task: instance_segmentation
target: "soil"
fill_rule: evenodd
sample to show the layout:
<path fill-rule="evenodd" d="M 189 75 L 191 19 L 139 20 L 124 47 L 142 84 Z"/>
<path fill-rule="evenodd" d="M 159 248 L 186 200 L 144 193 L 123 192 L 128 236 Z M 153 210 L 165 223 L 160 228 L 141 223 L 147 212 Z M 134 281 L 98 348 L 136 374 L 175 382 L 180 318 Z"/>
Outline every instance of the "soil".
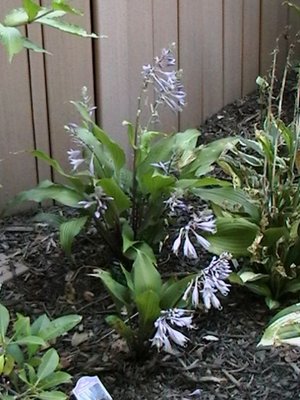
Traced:
<path fill-rule="evenodd" d="M 262 299 L 238 288 L 232 288 L 231 295 L 223 301 L 223 311 L 200 312 L 194 322 L 196 329 L 189 332 L 190 344 L 178 357 L 153 351 L 149 359 L 138 362 L 131 359 L 124 342 L 106 324 L 105 317 L 113 311 L 113 305 L 99 280 L 88 275 L 97 267 L 107 268 L 113 257 L 97 239 L 93 230 L 77 238 L 72 258 L 67 258 L 59 247 L 57 231 L 32 219 L 33 213 L 3 219 L 0 223 L 0 254 L 4 254 L 12 266 L 17 262 L 25 264 L 29 268 L 26 273 L 5 283 L 0 293 L 0 300 L 12 313 L 19 312 L 30 315 L 32 319 L 45 312 L 51 318 L 71 313 L 77 313 L 83 316 L 81 324 L 57 342 L 56 346 L 60 353 L 63 367 L 74 376 L 74 385 L 79 377 L 87 375 L 98 375 L 114 400 L 198 399 L 205 400 L 231 399 L 242 400 L 289 400 L 300 399 L 300 349 L 295 347 L 257 348 L 257 343 L 271 315 Z M 260 124 L 260 107 L 256 93 L 226 107 L 201 126 L 203 143 L 227 135 L 241 133 L 247 136 L 252 136 L 254 123 Z M 166 275 L 173 270 L 167 266 L 176 263 L 178 272 L 186 267 L 174 260 L 168 264 L 167 260 L 161 260 L 161 272 Z M 291 110 L 293 98 L 287 101 L 286 110 Z"/>

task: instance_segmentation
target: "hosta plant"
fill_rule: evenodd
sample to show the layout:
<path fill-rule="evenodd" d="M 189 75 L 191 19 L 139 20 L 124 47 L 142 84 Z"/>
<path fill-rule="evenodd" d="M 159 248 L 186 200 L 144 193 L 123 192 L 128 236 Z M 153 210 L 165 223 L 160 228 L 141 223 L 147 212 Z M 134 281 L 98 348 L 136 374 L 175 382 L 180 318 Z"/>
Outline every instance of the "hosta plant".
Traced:
<path fill-rule="evenodd" d="M 107 317 L 107 321 L 126 341 L 133 354 L 140 358 L 146 357 L 150 344 L 158 349 L 174 354 L 190 340 L 183 334 L 182 329 L 192 329 L 193 310 L 200 309 L 208 311 L 212 308 L 223 309 L 217 294 L 227 296 L 229 292 L 229 284 L 225 282 L 231 271 L 230 263 L 231 255 L 225 252 L 219 257 L 214 257 L 210 264 L 196 272 L 178 280 L 174 278 L 167 280 L 163 279 L 154 264 L 155 260 L 150 249 L 144 245 L 141 249 L 136 249 L 137 254 L 131 273 L 123 268 L 125 279 L 122 283 L 115 279 L 110 272 L 101 269 L 95 270 L 94 276 L 100 278 L 112 296 L 114 300 L 118 313 Z"/>
<path fill-rule="evenodd" d="M 215 163 L 228 146 L 232 146 L 238 139 L 225 138 L 204 146 L 198 146 L 199 132 L 194 129 L 168 134 L 154 130 L 159 118 L 160 107 L 165 104 L 174 112 L 180 112 L 185 104 L 185 93 L 181 81 L 181 71 L 176 70 L 173 48 L 163 49 L 161 56 L 155 58 L 153 64 L 143 66 L 141 91 L 137 103 L 136 123 L 123 122 L 127 129 L 132 158 L 127 160 L 123 149 L 102 129 L 94 122 L 93 115 L 94 107 L 89 104 L 89 98 L 84 88 L 81 101 L 73 103 L 83 119 L 80 125 L 70 124 L 66 127 L 75 145 L 67 153 L 72 168 L 71 172 L 65 172 L 56 160 L 41 151 L 33 151 L 34 156 L 47 162 L 55 171 L 63 176 L 65 183 L 41 182 L 38 187 L 22 193 L 18 197 L 18 201 L 31 200 L 40 202 L 46 199 L 52 199 L 74 209 L 77 213 L 70 219 L 61 215 L 54 218 L 46 214 L 42 218 L 58 223 L 60 233 L 60 242 L 66 252 L 70 253 L 73 240 L 79 232 L 92 223 L 102 239 L 110 248 L 120 267 L 118 273 L 113 275 L 106 271 L 97 272 L 115 301 L 118 311 L 125 305 L 129 318 L 138 310 L 138 329 L 132 329 L 116 316 L 110 318 L 110 322 L 126 339 L 131 348 L 140 349 L 153 333 L 155 325 L 160 333 L 172 333 L 171 324 L 177 324 L 182 317 L 189 328 L 191 320 L 186 311 L 178 311 L 178 303 L 186 292 L 186 301 L 190 291 L 185 292 L 189 282 L 193 287 L 193 304 L 198 304 L 196 292 L 206 293 L 204 302 L 207 308 L 221 305 L 214 293 L 228 294 L 225 285 L 217 286 L 217 273 L 204 288 L 203 277 L 191 282 L 192 276 L 179 281 L 163 282 L 157 268 L 156 255 L 169 236 L 172 241 L 172 249 L 174 253 L 197 262 L 200 248 L 210 251 L 210 242 L 205 236 L 213 236 L 216 230 L 216 221 L 209 204 L 215 200 L 209 198 L 212 188 L 226 189 L 234 196 L 234 189 L 229 182 L 206 176 L 214 167 Z M 166 334 L 162 340 L 154 339 L 154 343 L 162 343 L 157 347 L 169 348 Z M 175 343 L 184 345 L 185 341 L 178 333 L 179 338 Z M 243 205 L 251 210 L 251 206 L 245 201 Z M 252 236 L 246 240 L 249 245 L 253 241 Z M 150 102 L 150 108 L 141 106 Z M 153 90 L 155 95 L 151 104 Z"/>
<path fill-rule="evenodd" d="M 46 199 L 52 199 L 76 210 L 77 216 L 70 219 L 60 216 L 53 220 L 59 225 L 61 246 L 70 254 L 74 237 L 82 230 L 93 222 L 99 234 L 111 249 L 116 257 L 126 263 L 130 269 L 136 255 L 127 247 L 127 242 L 146 243 L 157 253 L 159 245 L 168 234 L 168 228 L 166 210 L 174 197 L 184 197 L 195 188 L 199 189 L 199 198 L 207 192 L 208 188 L 225 186 L 232 191 L 230 183 L 216 178 L 204 176 L 213 169 L 214 164 L 224 150 L 235 142 L 235 138 L 220 139 L 206 146 L 196 146 L 200 133 L 194 129 L 171 134 L 167 134 L 153 130 L 153 125 L 157 120 L 160 106 L 167 105 L 175 112 L 181 111 L 185 103 L 185 95 L 178 71 L 174 70 L 175 60 L 171 49 L 164 49 L 160 57 L 156 58 L 153 64 L 144 66 L 142 88 L 138 103 L 137 117 L 134 125 L 128 122 L 123 123 L 127 126 L 129 142 L 133 153 L 132 160 L 126 160 L 125 152 L 108 134 L 95 123 L 92 116 L 94 108 L 89 103 L 89 99 L 84 88 L 82 101 L 72 102 L 82 117 L 82 125 L 69 124 L 66 128 L 73 140 L 74 146 L 67 153 L 72 168 L 70 172 L 65 172 L 56 160 L 39 150 L 32 152 L 36 157 L 48 163 L 56 172 L 64 177 L 65 183 L 41 182 L 38 187 L 22 193 L 18 197 L 18 201 L 30 200 L 40 202 Z M 201 212 L 194 213 L 191 208 L 186 208 L 197 222 L 188 228 L 193 228 L 194 238 L 198 242 L 198 234 L 212 234 L 212 228 L 203 223 L 212 213 L 203 202 Z M 156 97 L 149 110 L 141 108 L 151 86 L 154 86 Z"/>
<path fill-rule="evenodd" d="M 77 315 L 69 315 L 61 317 L 51 321 L 46 315 L 39 316 L 32 324 L 29 318 L 17 313 L 16 319 L 13 321 L 6 307 L 0 304 L 0 389 L 1 399 L 5 400 L 22 399 L 27 400 L 32 399 L 49 400 L 63 400 L 69 398 L 63 392 L 58 389 L 60 385 L 70 382 L 72 376 L 67 373 L 60 370 L 60 359 L 58 353 L 52 346 L 54 340 L 67 332 L 80 322 L 81 317 Z"/>
<path fill-rule="evenodd" d="M 297 303 L 282 310 L 275 315 L 271 320 L 266 328 L 260 341 L 257 347 L 268 346 L 278 346 L 286 344 L 297 346 L 300 346 L 300 303 Z"/>
<path fill-rule="evenodd" d="M 96 34 L 90 34 L 84 29 L 79 26 L 70 23 L 65 20 L 65 16 L 68 14 L 82 15 L 81 11 L 71 6 L 67 0 L 51 0 L 49 6 L 40 6 L 39 1 L 29 0 L 23 0 L 21 3 L 22 7 L 14 9 L 7 13 L 0 25 L 0 42 L 5 48 L 8 54 L 9 60 L 11 61 L 14 55 L 22 51 L 24 48 L 38 52 L 47 52 L 43 48 L 29 40 L 19 28 L 24 26 L 35 23 L 54 28 L 67 33 L 84 37 L 98 38 Z"/>
<path fill-rule="evenodd" d="M 254 205 L 259 211 L 257 215 L 245 216 L 249 223 L 256 226 L 257 232 L 252 244 L 248 248 L 244 247 L 244 255 L 248 255 L 250 259 L 238 273 L 231 276 L 233 280 L 264 296 L 270 309 L 278 306 L 280 299 L 286 294 L 300 292 L 300 231 L 299 154 L 299 138 L 300 130 L 299 107 L 299 80 L 297 87 L 293 122 L 287 124 L 282 119 L 282 105 L 287 69 L 284 74 L 278 102 L 275 109 L 273 102 L 274 73 L 276 62 L 275 54 L 272 80 L 269 86 L 269 102 L 267 116 L 262 129 L 256 129 L 254 139 L 241 138 L 237 145 L 224 153 L 219 163 L 225 172 L 230 176 L 237 191 L 243 196 L 250 197 Z M 241 210 L 235 210 L 230 212 L 231 216 L 240 215 Z"/>

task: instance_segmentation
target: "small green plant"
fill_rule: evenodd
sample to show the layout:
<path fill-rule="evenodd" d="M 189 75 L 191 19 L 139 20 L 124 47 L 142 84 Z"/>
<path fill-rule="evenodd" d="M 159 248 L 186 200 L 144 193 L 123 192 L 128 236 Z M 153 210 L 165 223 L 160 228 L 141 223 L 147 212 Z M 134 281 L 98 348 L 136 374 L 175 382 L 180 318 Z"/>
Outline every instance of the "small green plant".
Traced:
<path fill-rule="evenodd" d="M 230 266 L 231 255 L 224 253 L 219 258 L 215 257 L 208 266 L 202 269 L 196 274 L 192 274 L 178 280 L 173 277 L 164 282 L 154 264 L 156 259 L 151 256 L 149 247 L 148 251 L 137 250 L 137 255 L 131 273 L 122 268 L 126 281 L 122 284 L 112 277 L 111 273 L 100 269 L 96 270 L 94 276 L 100 278 L 112 296 L 119 314 L 108 316 L 107 321 L 126 341 L 133 354 L 141 358 L 146 356 L 150 344 L 169 353 L 176 353 L 178 348 L 185 346 L 189 339 L 179 330 L 183 328 L 193 329 L 192 321 L 193 313 L 191 309 L 203 308 L 208 311 L 211 307 L 221 309 L 221 303 L 216 295 L 217 291 L 224 296 L 229 294 L 229 285 L 225 283 L 231 271 Z M 128 324 L 119 316 L 125 313 Z M 134 320 L 135 315 L 138 322 Z"/>
<path fill-rule="evenodd" d="M 47 51 L 31 41 L 21 32 L 19 28 L 26 25 L 34 23 L 38 23 L 44 26 L 48 26 L 70 34 L 77 35 L 83 37 L 98 38 L 94 33 L 90 34 L 84 29 L 79 26 L 70 23 L 64 20 L 64 17 L 68 14 L 82 15 L 81 11 L 71 6 L 67 0 L 52 0 L 48 7 L 42 6 L 38 2 L 31 0 L 23 0 L 22 3 L 23 7 L 11 10 L 5 17 L 2 23 L 0 23 L 0 41 L 5 48 L 11 61 L 14 55 L 22 51 L 24 48 L 38 52 L 45 52 Z"/>
<path fill-rule="evenodd" d="M 291 292 L 295 293 L 300 291 L 300 234 L 299 166 L 299 138 L 300 130 L 299 107 L 299 81 L 298 81 L 293 122 L 288 125 L 282 121 L 282 107 L 288 64 L 285 70 L 276 108 L 273 100 L 277 51 L 274 56 L 274 62 L 270 86 L 264 85 L 264 89 L 269 88 L 269 95 L 267 115 L 262 129 L 256 129 L 255 138 L 249 139 L 241 138 L 236 146 L 225 153 L 219 163 L 225 172 L 231 176 L 234 185 L 241 195 L 251 199 L 254 205 L 259 211 L 256 215 L 246 216 L 248 223 L 256 226 L 256 234 L 251 246 L 244 247 L 244 255 L 250 256 L 250 263 L 246 262 L 239 272 L 231 276 L 232 281 L 242 284 L 255 292 L 264 296 L 269 307 L 273 308 L 279 306 L 279 300 L 286 294 Z M 231 209 L 231 218 L 241 213 L 237 207 L 234 214 Z M 232 248 L 226 245 L 226 249 L 235 254 Z"/>
<path fill-rule="evenodd" d="M 67 373 L 60 370 L 59 357 L 57 351 L 51 345 L 56 338 L 66 333 L 81 321 L 81 317 L 77 315 L 69 315 L 61 317 L 51 321 L 45 314 L 41 316 L 31 323 L 29 318 L 18 313 L 14 322 L 12 323 L 8 310 L 0 303 L 0 397 L 5 400 L 22 399 L 27 400 L 32 399 L 49 400 L 47 399 L 63 400 L 68 398 L 63 392 L 57 390 L 59 386 L 70 381 L 72 376 Z"/>

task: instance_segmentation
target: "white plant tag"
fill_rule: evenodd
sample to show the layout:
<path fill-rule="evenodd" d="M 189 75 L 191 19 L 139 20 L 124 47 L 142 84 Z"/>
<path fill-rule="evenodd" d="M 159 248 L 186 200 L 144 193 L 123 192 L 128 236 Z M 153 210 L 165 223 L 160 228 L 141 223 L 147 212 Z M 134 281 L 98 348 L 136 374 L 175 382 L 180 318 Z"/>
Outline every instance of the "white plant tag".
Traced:
<path fill-rule="evenodd" d="M 100 379 L 96 376 L 87 376 L 79 379 L 75 387 L 72 392 L 77 400 L 112 400 L 112 398 L 105 388 Z"/>

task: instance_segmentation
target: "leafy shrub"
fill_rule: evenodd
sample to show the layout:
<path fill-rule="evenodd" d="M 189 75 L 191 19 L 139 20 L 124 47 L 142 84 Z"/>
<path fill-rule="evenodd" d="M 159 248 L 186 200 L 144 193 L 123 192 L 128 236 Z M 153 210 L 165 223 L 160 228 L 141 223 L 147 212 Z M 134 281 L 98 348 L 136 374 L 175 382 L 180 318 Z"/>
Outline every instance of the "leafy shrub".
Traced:
<path fill-rule="evenodd" d="M 273 103 L 276 59 L 275 53 L 272 77 L 270 85 L 263 82 L 265 88 L 269 90 L 268 112 L 262 129 L 256 129 L 255 139 L 248 139 L 240 138 L 237 144 L 224 154 L 219 164 L 227 174 L 231 176 L 234 185 L 242 197 L 250 198 L 253 204 L 259 211 L 256 215 L 246 216 L 247 221 L 257 227 L 257 233 L 250 247 L 244 247 L 243 254 L 250 256 L 250 261 L 236 274 L 232 274 L 232 281 L 243 284 L 255 292 L 264 296 L 269 307 L 273 308 L 277 306 L 280 298 L 288 292 L 299 292 L 300 286 L 300 243 L 299 232 L 300 212 L 299 189 L 299 138 L 300 130 L 299 107 L 299 82 L 296 96 L 294 118 L 288 126 L 281 118 L 282 104 L 286 79 L 287 67 L 285 71 L 277 107 Z M 231 216 L 240 214 L 238 207 L 235 213 L 231 212 Z M 233 249 L 225 248 L 235 254 Z M 247 228 L 245 224 L 245 233 Z"/>
<path fill-rule="evenodd" d="M 43 400 L 52 399 L 62 400 L 68 398 L 65 394 L 57 390 L 57 387 L 71 380 L 71 376 L 67 373 L 60 371 L 59 356 L 57 352 L 50 344 L 53 340 L 67 332 L 80 322 L 81 317 L 77 315 L 69 315 L 61 317 L 51 321 L 45 314 L 41 316 L 31 323 L 29 318 L 19 314 L 9 330 L 10 318 L 8 310 L 0 303 L 0 374 L 2 382 L 0 384 L 1 398 L 6 400 L 18 398 L 19 399 L 39 399 Z"/>
<path fill-rule="evenodd" d="M 2 23 L 0 23 L 0 41 L 7 51 L 10 61 L 12 60 L 13 56 L 23 50 L 24 48 L 38 52 L 47 52 L 42 48 L 34 43 L 21 33 L 19 27 L 34 23 L 38 23 L 44 26 L 49 26 L 67 33 L 85 37 L 97 38 L 97 35 L 87 33 L 86 30 L 77 25 L 71 24 L 64 20 L 64 17 L 68 14 L 82 15 L 82 12 L 69 5 L 69 2 L 65 0 L 52 0 L 51 5 L 47 7 L 38 5 L 40 3 L 32 0 L 22 0 L 23 7 L 11 10 L 5 17 Z"/>

